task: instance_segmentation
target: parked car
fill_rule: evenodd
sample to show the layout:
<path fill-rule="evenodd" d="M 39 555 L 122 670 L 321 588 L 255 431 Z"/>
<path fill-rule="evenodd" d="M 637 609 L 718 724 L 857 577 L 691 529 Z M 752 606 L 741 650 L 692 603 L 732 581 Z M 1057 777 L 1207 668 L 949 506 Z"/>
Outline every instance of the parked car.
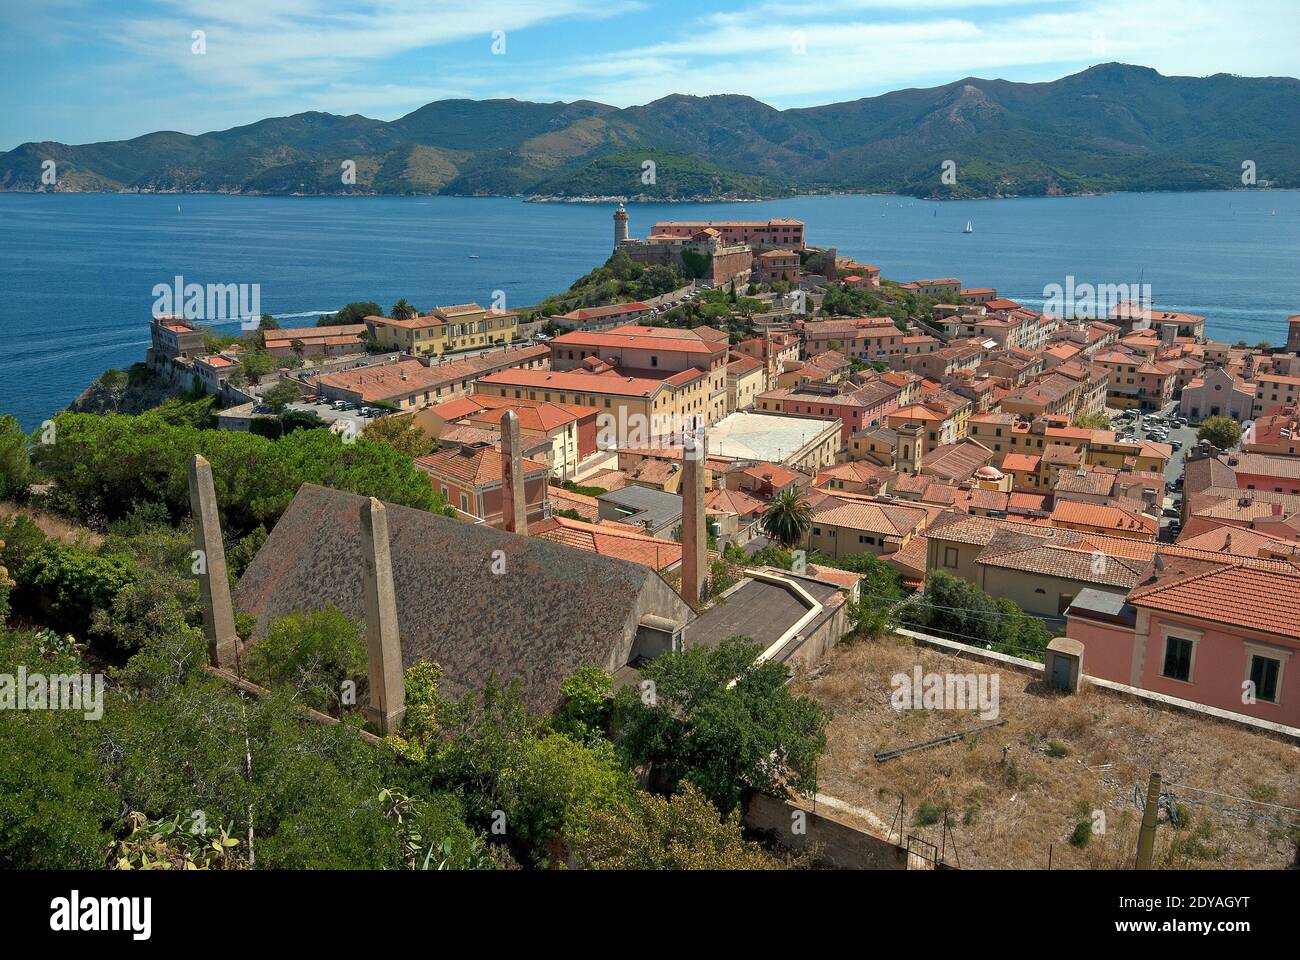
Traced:
<path fill-rule="evenodd" d="M 1184 443 L 1180 440 L 1175 439 L 1171 441 L 1171 448 L 1176 452 L 1182 450 Z"/>
<path fill-rule="evenodd" d="M 1175 507 L 1166 507 L 1162 512 L 1162 516 L 1167 518 L 1178 519 L 1181 515 L 1179 510 Z"/>

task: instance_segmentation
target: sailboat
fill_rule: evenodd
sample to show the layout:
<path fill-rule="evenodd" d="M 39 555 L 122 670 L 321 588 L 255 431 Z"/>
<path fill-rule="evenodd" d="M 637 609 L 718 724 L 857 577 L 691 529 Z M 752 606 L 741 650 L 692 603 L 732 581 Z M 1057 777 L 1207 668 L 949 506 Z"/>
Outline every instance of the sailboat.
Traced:
<path fill-rule="evenodd" d="M 973 222 L 968 220 L 962 232 L 965 234 L 973 234 Z"/>

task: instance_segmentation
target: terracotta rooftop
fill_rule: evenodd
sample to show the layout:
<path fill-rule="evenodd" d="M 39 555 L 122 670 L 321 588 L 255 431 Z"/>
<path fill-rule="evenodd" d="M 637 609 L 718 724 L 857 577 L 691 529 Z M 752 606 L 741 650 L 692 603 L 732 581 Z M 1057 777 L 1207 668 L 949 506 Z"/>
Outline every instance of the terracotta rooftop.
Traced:
<path fill-rule="evenodd" d="M 831 494 L 813 508 L 812 523 L 838 526 L 882 535 L 889 539 L 901 538 L 923 526 L 929 516 L 925 510 L 902 502 L 883 503 L 844 498 Z"/>
<path fill-rule="evenodd" d="M 586 520 L 594 523 L 599 520 L 599 504 L 596 498 L 564 489 L 556 486 L 548 486 L 547 494 L 553 513 L 566 510 L 573 510 L 578 513 Z"/>
<path fill-rule="evenodd" d="M 766 502 L 758 499 L 741 490 L 723 490 L 707 491 L 705 495 L 705 507 L 707 513 L 733 514 L 745 517 L 766 511 L 767 506 Z"/>
<path fill-rule="evenodd" d="M 1159 522 L 1155 518 L 1123 510 L 1113 506 L 1071 501 L 1057 500 L 1052 513 L 1052 522 L 1073 523 L 1108 529 L 1138 532 L 1154 536 L 1158 530 Z"/>
<path fill-rule="evenodd" d="M 549 341 L 552 348 L 573 345 L 634 349 L 709 355 L 725 349 L 725 344 L 695 335 L 690 331 L 668 328 L 628 325 L 605 331 L 575 331 L 563 334 Z"/>
<path fill-rule="evenodd" d="M 955 443 L 942 445 L 923 457 L 923 469 L 932 474 L 946 479 L 960 482 L 968 479 L 980 468 L 991 462 L 994 457 L 994 453 L 977 441 L 966 438 Z"/>
<path fill-rule="evenodd" d="M 420 469 L 437 477 L 449 478 L 477 486 L 501 482 L 503 475 L 503 458 L 500 450 L 495 447 L 481 444 L 468 446 L 446 447 L 432 454 L 415 458 L 414 463 Z M 549 473 L 549 467 L 544 463 L 524 458 L 522 462 L 525 475 L 538 472 Z"/>
<path fill-rule="evenodd" d="M 1163 570 L 1150 569 L 1149 578 L 1129 594 L 1129 602 L 1139 607 L 1271 633 L 1300 641 L 1300 572 L 1288 564 L 1220 557 L 1217 561 L 1166 556 Z"/>
<path fill-rule="evenodd" d="M 611 557 L 636 563 L 661 571 L 674 566 L 682 560 L 682 545 L 674 541 L 656 538 L 645 534 L 628 531 L 623 524 L 592 523 L 553 516 L 530 526 L 530 535 L 607 557 Z"/>
<path fill-rule="evenodd" d="M 588 307 L 577 309 L 562 315 L 562 318 L 583 321 L 621 315 L 627 313 L 650 311 L 650 305 L 639 301 L 634 301 L 594 307 Z"/>
<path fill-rule="evenodd" d="M 557 391 L 597 393 L 623 396 L 652 397 L 658 390 L 665 389 L 664 381 L 639 378 L 577 372 L 560 372 L 536 369 L 512 369 L 498 372 L 481 378 L 481 383 L 535 389 L 552 389 Z"/>

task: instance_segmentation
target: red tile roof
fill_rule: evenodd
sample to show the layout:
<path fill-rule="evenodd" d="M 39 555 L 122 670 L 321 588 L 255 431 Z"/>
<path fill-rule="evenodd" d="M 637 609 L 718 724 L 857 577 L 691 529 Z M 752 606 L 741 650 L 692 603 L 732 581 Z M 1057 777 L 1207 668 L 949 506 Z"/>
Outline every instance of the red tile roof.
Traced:
<path fill-rule="evenodd" d="M 456 480 L 477 486 L 501 482 L 503 475 L 501 451 L 494 447 L 484 446 L 448 447 L 429 455 L 416 458 L 414 462 L 417 467 L 434 476 Z M 549 469 L 546 464 L 523 457 L 522 463 L 525 475 L 538 472 L 548 473 Z"/>
<path fill-rule="evenodd" d="M 564 517 L 553 516 L 530 526 L 530 535 L 601 555 L 631 561 L 661 571 L 680 562 L 682 555 L 682 545 L 674 541 L 661 539 L 623 529 L 621 524 L 608 526 L 604 523 L 589 523 Z"/>
<path fill-rule="evenodd" d="M 1273 634 L 1300 640 L 1300 574 L 1289 564 L 1228 558 L 1228 562 L 1193 559 L 1175 555 L 1165 557 L 1163 570 L 1151 569 L 1152 576 L 1129 594 L 1129 602 L 1137 606 Z"/>
<path fill-rule="evenodd" d="M 1137 514 L 1111 506 L 1071 501 L 1057 501 L 1051 515 L 1053 522 L 1073 523 L 1106 529 L 1139 532 L 1153 536 L 1157 533 L 1159 524 L 1156 519 L 1142 514 Z"/>

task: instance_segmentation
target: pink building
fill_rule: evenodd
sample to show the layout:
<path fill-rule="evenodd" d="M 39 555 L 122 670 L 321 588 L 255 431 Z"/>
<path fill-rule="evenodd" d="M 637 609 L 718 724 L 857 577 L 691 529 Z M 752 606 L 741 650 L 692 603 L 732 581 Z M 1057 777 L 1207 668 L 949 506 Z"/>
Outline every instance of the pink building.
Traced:
<path fill-rule="evenodd" d="M 813 356 L 831 349 L 857 360 L 878 360 L 904 352 L 903 333 L 888 317 L 868 318 L 839 317 L 825 320 L 807 321 L 802 326 L 805 356 Z"/>
<path fill-rule="evenodd" d="M 1300 663 L 1288 663 L 1300 648 L 1300 571 L 1291 564 L 1171 547 L 1160 552 L 1127 597 L 1090 590 L 1081 591 L 1067 611 L 1067 636 L 1084 644 L 1083 674 L 1281 724 L 1300 728 Z"/>

